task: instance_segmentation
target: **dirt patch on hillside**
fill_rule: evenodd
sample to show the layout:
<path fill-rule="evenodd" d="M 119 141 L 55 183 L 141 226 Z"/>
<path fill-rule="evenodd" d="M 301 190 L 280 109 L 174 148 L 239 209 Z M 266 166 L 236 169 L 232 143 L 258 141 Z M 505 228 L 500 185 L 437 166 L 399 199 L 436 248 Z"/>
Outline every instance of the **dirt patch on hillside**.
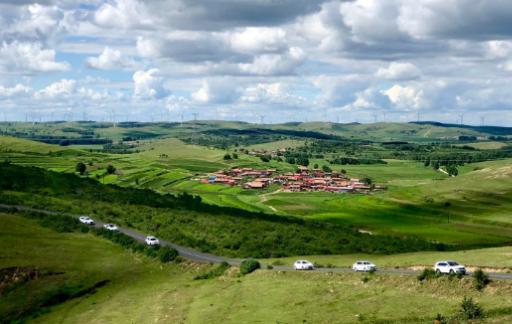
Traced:
<path fill-rule="evenodd" d="M 488 267 L 481 267 L 469 265 L 465 265 L 466 270 L 469 272 L 473 272 L 477 270 L 478 269 L 480 269 L 485 272 L 496 273 L 511 273 L 512 271 L 510 268 L 506 268 Z M 421 271 L 427 268 L 432 268 L 431 266 L 416 265 L 412 266 L 406 267 L 406 269 L 417 271 Z"/>
<path fill-rule="evenodd" d="M 491 168 L 485 168 L 481 170 L 473 171 L 476 173 L 486 174 L 487 176 L 484 178 L 491 179 L 496 179 L 510 177 L 512 176 L 512 166 L 506 166 L 495 169 Z"/>
<path fill-rule="evenodd" d="M 11 267 L 7 268 L 0 269 L 0 296 L 5 294 L 19 286 L 27 283 L 33 280 L 37 280 L 42 277 L 46 276 L 62 274 L 62 273 L 48 271 L 46 270 L 41 270 L 35 267 Z"/>

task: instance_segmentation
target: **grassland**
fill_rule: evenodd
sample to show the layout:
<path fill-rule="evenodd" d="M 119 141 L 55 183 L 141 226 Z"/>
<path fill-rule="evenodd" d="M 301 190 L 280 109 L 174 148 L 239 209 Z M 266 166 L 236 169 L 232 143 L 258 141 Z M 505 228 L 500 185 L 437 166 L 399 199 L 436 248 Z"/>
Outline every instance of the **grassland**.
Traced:
<path fill-rule="evenodd" d="M 56 233 L 20 216 L 1 214 L 2 223 L 0 239 L 0 268 L 13 267 L 32 267 L 60 274 L 43 276 L 15 287 L 0 298 L 0 314 L 4 320 L 6 311 L 23 310 L 37 316 L 31 318 L 30 323 L 125 323 L 129 322 L 174 323 L 203 323 L 207 322 L 238 323 L 244 322 L 285 323 L 309 322 L 316 323 L 431 323 L 438 312 L 448 317 L 456 313 L 463 295 L 473 297 L 488 312 L 486 323 L 503 323 L 512 320 L 511 298 L 512 283 L 507 281 L 494 281 L 481 292 L 475 290 L 470 277 L 462 280 L 443 278 L 421 283 L 413 277 L 380 275 L 301 273 L 261 270 L 243 277 L 238 277 L 236 268 L 229 269 L 222 277 L 206 280 L 192 280 L 196 275 L 208 271 L 212 266 L 187 263 L 163 265 L 143 256 L 131 253 L 107 241 L 88 234 L 76 234 Z M 109 280 L 107 284 L 83 295 L 42 308 L 38 306 L 54 292 L 88 287 L 103 280 Z"/>
<path fill-rule="evenodd" d="M 386 159 L 387 164 L 353 165 L 330 165 L 335 170 L 345 169 L 350 177 L 371 178 L 374 183 L 384 184 L 388 190 L 367 195 L 338 195 L 327 193 L 284 193 L 273 187 L 261 192 L 219 185 L 206 185 L 198 182 L 198 176 L 220 169 L 236 166 L 279 168 L 282 172 L 293 170 L 295 166 L 282 162 L 263 163 L 259 158 L 240 153 L 238 159 L 224 160 L 224 153 L 233 153 L 236 148 L 223 149 L 187 144 L 175 137 L 213 129 L 243 129 L 260 128 L 314 131 L 357 139 L 432 141 L 441 139 L 452 140 L 460 136 L 486 136 L 480 129 L 457 127 L 446 127 L 428 124 L 422 125 L 381 123 L 370 125 L 319 123 L 306 123 L 278 125 L 253 125 L 241 123 L 199 122 L 180 124 L 142 124 L 129 128 L 105 124 L 94 130 L 99 136 L 117 139 L 136 134 L 151 134 L 156 137 L 139 140 L 138 150 L 128 154 L 113 154 L 93 151 L 87 146 L 62 147 L 6 137 L 2 137 L 3 148 L 0 157 L 20 165 L 41 167 L 60 172 L 73 172 L 77 162 L 87 163 L 88 176 L 103 183 L 151 189 L 163 193 L 187 192 L 199 195 L 208 203 L 282 215 L 289 215 L 353 226 L 378 234 L 413 235 L 440 242 L 485 245 L 510 244 L 512 235 L 512 225 L 509 215 L 512 210 L 511 159 L 468 164 L 459 168 L 459 177 L 451 177 L 411 160 Z M 73 123 L 60 125 L 15 125 L 12 129 L 21 128 L 25 132 L 63 134 L 62 128 L 92 127 L 93 123 Z M 249 147 L 272 149 L 284 146 L 291 147 L 304 143 L 304 139 L 288 139 L 254 145 Z M 494 145 L 506 143 L 484 141 L 475 143 L 483 150 L 497 149 Z M 117 168 L 116 174 L 105 176 L 105 170 L 110 163 Z M 326 159 L 311 158 L 310 164 L 327 165 Z"/>

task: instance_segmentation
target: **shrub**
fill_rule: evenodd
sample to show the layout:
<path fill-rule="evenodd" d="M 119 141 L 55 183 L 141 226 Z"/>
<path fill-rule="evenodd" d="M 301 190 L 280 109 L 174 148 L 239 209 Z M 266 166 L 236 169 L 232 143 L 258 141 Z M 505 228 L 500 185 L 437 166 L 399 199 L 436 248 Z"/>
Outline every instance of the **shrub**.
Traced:
<path fill-rule="evenodd" d="M 243 260 L 240 266 L 240 274 L 245 275 L 253 272 L 261 267 L 260 263 L 256 260 L 252 259 Z"/>
<path fill-rule="evenodd" d="M 116 168 L 112 165 L 108 165 L 107 170 L 106 168 L 106 173 L 109 174 L 114 174 L 116 172 Z"/>
<path fill-rule="evenodd" d="M 177 250 L 173 248 L 168 246 L 165 246 L 160 249 L 159 250 L 159 258 L 162 263 L 167 263 L 175 260 L 178 255 L 179 254 Z"/>
<path fill-rule="evenodd" d="M 215 268 L 203 274 L 198 275 L 193 279 L 196 280 L 202 280 L 215 278 L 221 276 L 225 271 L 231 267 L 228 263 L 224 261 L 219 265 Z"/>
<path fill-rule="evenodd" d="M 81 175 L 83 175 L 85 173 L 86 169 L 86 165 L 84 163 L 80 162 L 76 164 L 75 170 Z"/>
<path fill-rule="evenodd" d="M 434 320 L 434 324 L 446 324 L 448 323 L 447 318 L 442 315 L 438 313 L 436 316 L 436 318 Z"/>
<path fill-rule="evenodd" d="M 481 290 L 485 288 L 490 282 L 489 276 L 483 271 L 481 269 L 477 269 L 473 274 L 473 279 L 475 288 L 480 291 Z"/>
<path fill-rule="evenodd" d="M 470 320 L 482 318 L 484 314 L 482 308 L 471 298 L 464 297 L 464 298 L 461 304 L 459 312 L 459 317 L 464 320 Z"/>
<path fill-rule="evenodd" d="M 427 268 L 426 268 L 418 275 L 417 279 L 420 281 L 428 280 L 433 279 L 440 277 L 440 274 L 436 273 L 433 269 Z"/>

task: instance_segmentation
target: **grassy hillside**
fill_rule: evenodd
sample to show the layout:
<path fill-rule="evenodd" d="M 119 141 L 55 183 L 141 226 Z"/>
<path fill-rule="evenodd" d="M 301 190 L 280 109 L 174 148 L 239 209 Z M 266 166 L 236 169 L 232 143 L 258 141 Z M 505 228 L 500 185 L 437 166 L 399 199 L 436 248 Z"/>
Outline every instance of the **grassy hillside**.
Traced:
<path fill-rule="evenodd" d="M 363 234 L 351 227 L 308 220 L 287 216 L 281 216 L 252 212 L 241 209 L 222 207 L 203 203 L 199 197 L 184 194 L 179 196 L 161 195 L 152 191 L 103 185 L 95 181 L 69 174 L 62 174 L 35 168 L 26 168 L 4 163 L 0 167 L 0 190 L 0 202 L 13 205 L 25 205 L 33 207 L 72 212 L 76 214 L 88 214 L 106 221 L 111 221 L 139 229 L 147 233 L 153 233 L 176 243 L 196 248 L 206 252 L 239 257 L 248 257 L 283 256 L 301 254 L 322 254 L 345 253 L 358 251 L 388 253 L 445 248 L 439 244 L 435 244 L 413 237 L 397 237 Z"/>
<path fill-rule="evenodd" d="M 510 291 L 512 283 L 505 281 L 495 281 L 481 292 L 474 289 L 471 278 L 457 279 L 442 278 L 421 283 L 416 278 L 385 275 L 303 273 L 262 270 L 239 278 L 237 269 L 229 269 L 221 277 L 207 280 L 194 280 L 195 275 L 206 272 L 213 266 L 188 263 L 163 265 L 143 256 L 129 252 L 107 241 L 88 234 L 57 233 L 37 225 L 34 221 L 15 215 L 0 214 L 2 222 L 0 241 L 0 271 L 13 267 L 39 270 L 40 275 L 3 291 L 0 300 L 0 317 L 4 321 L 31 315 L 30 323 L 106 323 L 148 322 L 157 323 L 194 323 L 217 322 L 230 323 L 253 322 L 270 322 L 355 323 L 359 322 L 380 323 L 431 323 L 438 312 L 448 317 L 456 314 L 463 295 L 473 297 L 486 311 L 488 323 L 503 323 L 512 320 Z M 83 290 L 108 280 L 105 285 L 69 299 L 55 299 L 51 297 L 63 291 L 71 292 Z"/>
<path fill-rule="evenodd" d="M 176 271 L 175 266 L 164 266 L 144 256 L 128 252 L 119 246 L 89 234 L 59 233 L 39 226 L 36 221 L 19 216 L 0 213 L 0 220 L 3 224 L 0 228 L 0 272 L 2 272 L 2 281 L 0 287 L 0 322 L 8 322 L 12 320 L 46 313 L 55 305 L 66 302 L 73 304 L 76 299 L 86 299 L 91 295 L 104 289 L 114 290 L 119 289 L 133 282 L 135 278 L 143 278 L 149 274 L 162 279 Z"/>

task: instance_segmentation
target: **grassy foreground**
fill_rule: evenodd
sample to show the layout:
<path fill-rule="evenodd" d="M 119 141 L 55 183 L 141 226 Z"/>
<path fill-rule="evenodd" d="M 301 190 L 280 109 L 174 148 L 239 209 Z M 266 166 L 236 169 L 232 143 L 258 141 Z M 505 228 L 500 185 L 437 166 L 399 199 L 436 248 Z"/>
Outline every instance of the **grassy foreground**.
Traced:
<path fill-rule="evenodd" d="M 110 242 L 87 234 L 62 234 L 39 226 L 35 221 L 14 215 L 1 214 L 2 225 L 0 239 L 0 269 L 11 267 L 30 267 L 54 273 L 16 285 L 7 292 L 3 291 L 0 300 L 0 318 L 7 322 L 7 314 L 23 311 L 39 315 L 28 320 L 35 323 L 240 323 L 252 322 L 273 323 L 358 323 L 431 323 L 437 313 L 449 316 L 457 312 L 462 296 L 471 296 L 483 307 L 487 314 L 486 323 L 502 323 L 512 321 L 512 281 L 494 281 L 480 293 L 474 289 L 470 278 L 456 279 L 443 278 L 421 283 L 413 277 L 378 275 L 278 272 L 263 269 L 243 277 L 237 276 L 237 269 L 231 268 L 218 278 L 203 280 L 193 280 L 195 275 L 208 271 L 211 266 L 188 263 L 163 265 L 146 257 L 129 252 Z M 105 285 L 75 298 L 60 301 L 52 306 L 40 307 L 51 292 L 66 289 L 83 289 L 105 280 L 109 280 Z"/>

